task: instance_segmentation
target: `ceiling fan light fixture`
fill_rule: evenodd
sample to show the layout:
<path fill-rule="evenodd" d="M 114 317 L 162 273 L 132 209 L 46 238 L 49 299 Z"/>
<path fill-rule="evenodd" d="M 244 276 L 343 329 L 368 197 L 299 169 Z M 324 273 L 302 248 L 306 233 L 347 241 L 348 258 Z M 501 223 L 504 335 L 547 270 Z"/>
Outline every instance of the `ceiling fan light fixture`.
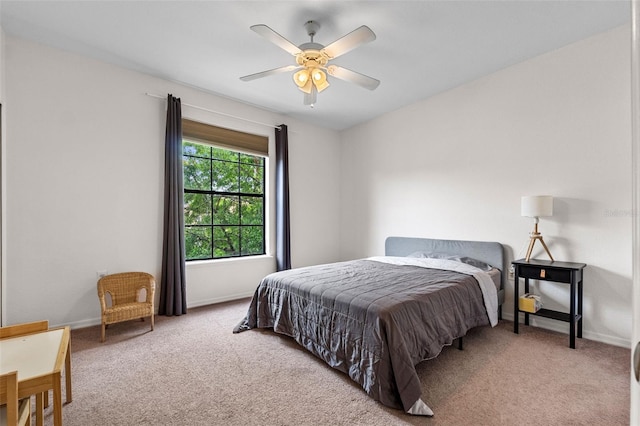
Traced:
<path fill-rule="evenodd" d="M 312 82 L 310 78 L 303 87 L 299 87 L 300 90 L 306 93 L 311 93 L 311 92 L 315 87 Z"/>
<path fill-rule="evenodd" d="M 295 83 L 301 91 L 310 94 L 313 88 L 315 88 L 317 92 L 321 92 L 330 85 L 327 79 L 326 73 L 322 70 L 318 68 L 305 68 L 295 73 L 293 77 Z"/>
<path fill-rule="evenodd" d="M 312 77 L 308 69 L 304 69 L 295 73 L 293 77 L 295 83 L 301 91 L 306 93 L 310 93 L 312 89 L 313 85 Z"/>
<path fill-rule="evenodd" d="M 311 71 L 312 80 L 318 91 L 321 92 L 325 89 L 330 85 L 327 79 L 325 72 L 320 69 L 316 68 Z"/>
<path fill-rule="evenodd" d="M 305 68 L 295 73 L 294 73 L 293 77 L 294 81 L 299 88 L 303 87 L 310 81 L 310 77 L 309 70 Z"/>

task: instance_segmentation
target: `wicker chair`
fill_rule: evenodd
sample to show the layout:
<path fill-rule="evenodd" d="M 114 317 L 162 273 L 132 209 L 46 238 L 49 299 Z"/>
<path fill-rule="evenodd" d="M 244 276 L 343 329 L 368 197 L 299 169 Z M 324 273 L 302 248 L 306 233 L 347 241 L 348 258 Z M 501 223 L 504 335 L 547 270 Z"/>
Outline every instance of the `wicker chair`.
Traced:
<path fill-rule="evenodd" d="M 154 312 L 155 280 L 152 275 L 142 272 L 124 272 L 105 276 L 99 279 L 97 286 L 101 307 L 101 342 L 105 342 L 105 330 L 109 324 L 136 319 L 144 321 L 144 317 L 150 317 L 152 331 L 154 327 Z M 107 293 L 111 299 L 111 305 L 107 305 Z M 142 289 L 146 292 L 144 300 L 141 299 Z"/>
<path fill-rule="evenodd" d="M 18 385 L 17 372 L 13 371 L 0 375 L 0 401 L 6 401 L 6 405 L 0 406 L 0 424 L 10 426 L 25 426 L 31 424 L 31 412 L 30 397 L 18 401 Z"/>

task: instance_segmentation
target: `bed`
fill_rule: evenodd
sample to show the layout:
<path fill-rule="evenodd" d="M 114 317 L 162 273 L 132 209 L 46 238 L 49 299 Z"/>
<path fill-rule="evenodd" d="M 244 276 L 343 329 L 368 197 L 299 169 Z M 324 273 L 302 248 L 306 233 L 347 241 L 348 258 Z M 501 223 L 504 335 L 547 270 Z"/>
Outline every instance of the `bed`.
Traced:
<path fill-rule="evenodd" d="M 257 287 L 245 317 L 234 329 L 234 334 L 255 328 L 268 328 L 290 337 L 332 367 L 345 373 L 362 387 L 369 396 L 387 406 L 401 409 L 410 414 L 431 416 L 433 412 L 421 398 L 422 385 L 414 368 L 419 362 L 436 357 L 444 347 L 463 337 L 470 328 L 496 324 L 503 304 L 506 263 L 501 243 L 402 237 L 388 237 L 385 242 L 385 255 L 277 272 L 266 276 Z"/>

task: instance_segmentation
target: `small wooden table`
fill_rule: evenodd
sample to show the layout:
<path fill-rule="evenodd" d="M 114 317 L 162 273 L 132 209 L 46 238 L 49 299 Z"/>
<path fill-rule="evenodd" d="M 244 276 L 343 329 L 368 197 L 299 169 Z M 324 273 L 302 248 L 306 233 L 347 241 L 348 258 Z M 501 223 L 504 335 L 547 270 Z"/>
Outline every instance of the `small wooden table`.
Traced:
<path fill-rule="evenodd" d="M 68 327 L 54 329 L 10 338 L 0 339 L 0 373 L 18 371 L 18 398 L 25 398 L 36 394 L 37 410 L 36 422 L 38 426 L 42 425 L 43 394 L 53 389 L 54 421 L 54 426 L 62 426 L 62 411 L 61 370 L 65 369 L 66 391 L 66 403 L 72 402 L 70 343 L 70 328 Z"/>

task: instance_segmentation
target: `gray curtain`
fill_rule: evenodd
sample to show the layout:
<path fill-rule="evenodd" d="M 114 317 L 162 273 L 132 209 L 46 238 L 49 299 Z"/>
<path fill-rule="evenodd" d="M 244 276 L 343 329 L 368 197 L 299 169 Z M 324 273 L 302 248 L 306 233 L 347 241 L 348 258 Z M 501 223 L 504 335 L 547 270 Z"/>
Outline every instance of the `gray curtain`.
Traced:
<path fill-rule="evenodd" d="M 181 100 L 168 94 L 165 142 L 165 168 L 163 251 L 159 314 L 169 316 L 187 314 L 186 297 L 185 259 L 184 236 L 183 184 L 182 147 L 182 133 Z"/>
<path fill-rule="evenodd" d="M 278 271 L 291 269 L 290 250 L 289 197 L 288 156 L 288 137 L 287 126 L 283 124 L 275 129 L 276 154 L 276 183 L 275 187 L 276 191 L 276 262 Z"/>

